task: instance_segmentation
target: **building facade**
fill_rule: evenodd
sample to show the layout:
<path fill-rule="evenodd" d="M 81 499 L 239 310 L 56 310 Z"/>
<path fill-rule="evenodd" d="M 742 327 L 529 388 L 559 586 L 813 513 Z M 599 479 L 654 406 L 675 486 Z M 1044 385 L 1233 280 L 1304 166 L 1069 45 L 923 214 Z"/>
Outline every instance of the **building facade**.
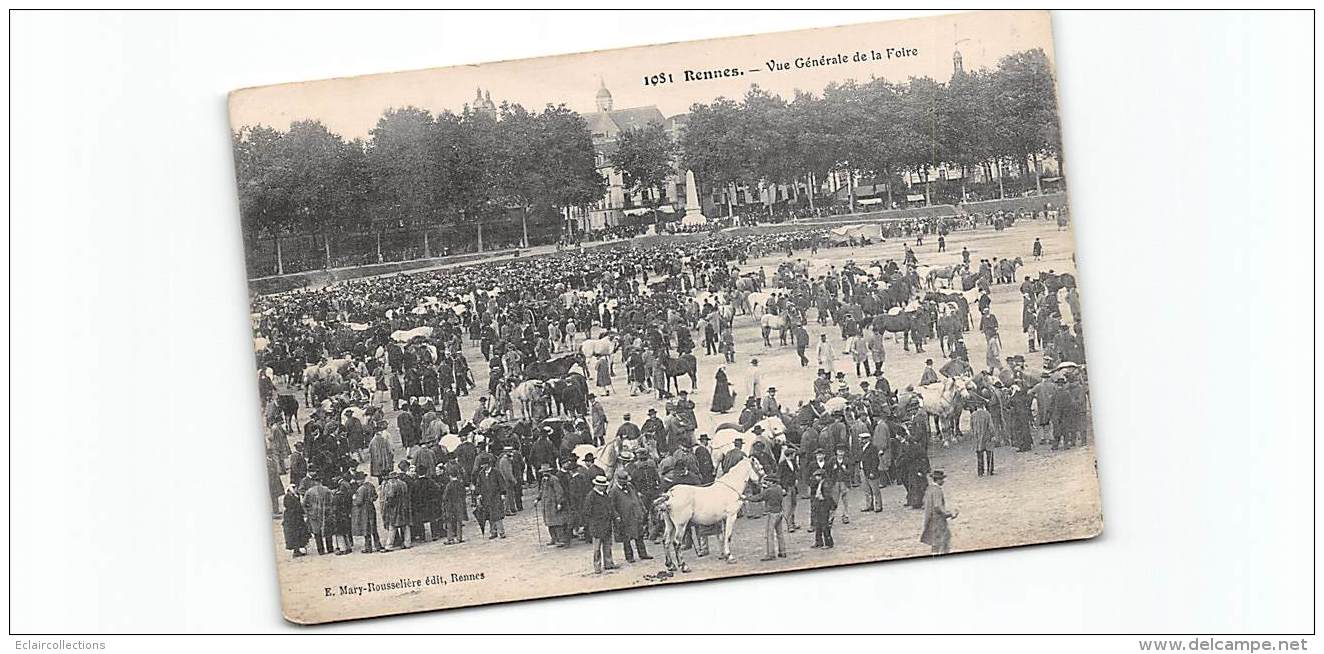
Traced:
<path fill-rule="evenodd" d="M 662 125 L 674 142 L 678 143 L 688 120 L 687 113 L 666 118 L 655 105 L 620 109 L 615 109 L 612 94 L 601 82 L 595 96 L 595 113 L 585 116 L 594 146 L 596 167 L 607 182 L 607 189 L 603 197 L 584 211 L 567 212 L 565 219 L 580 232 L 604 229 L 626 223 L 629 216 L 647 214 L 645 199 L 638 193 L 631 193 L 625 184 L 622 173 L 611 165 L 611 155 L 615 152 L 620 135 L 624 132 L 656 123 Z M 684 214 L 686 190 L 683 171 L 676 168 L 665 183 L 659 211 L 666 214 Z"/>

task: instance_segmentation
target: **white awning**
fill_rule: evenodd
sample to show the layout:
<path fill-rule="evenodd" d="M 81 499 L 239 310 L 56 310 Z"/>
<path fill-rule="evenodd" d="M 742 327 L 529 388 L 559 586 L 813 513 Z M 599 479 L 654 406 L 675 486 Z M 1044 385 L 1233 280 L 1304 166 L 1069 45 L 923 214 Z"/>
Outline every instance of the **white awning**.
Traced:
<path fill-rule="evenodd" d="M 857 204 L 864 205 L 869 205 L 880 204 L 884 202 L 884 198 L 867 198 L 865 199 L 861 199 L 857 201 Z"/>

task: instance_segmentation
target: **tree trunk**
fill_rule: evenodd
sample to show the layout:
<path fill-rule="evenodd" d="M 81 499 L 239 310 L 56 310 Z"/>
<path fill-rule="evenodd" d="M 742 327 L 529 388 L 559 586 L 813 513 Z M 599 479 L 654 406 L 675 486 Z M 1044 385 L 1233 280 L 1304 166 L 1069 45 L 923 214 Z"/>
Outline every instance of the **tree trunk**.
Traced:
<path fill-rule="evenodd" d="M 483 252 L 483 226 L 480 220 L 477 224 L 477 252 Z"/>
<path fill-rule="evenodd" d="M 814 201 L 815 199 L 814 174 L 812 171 L 807 174 L 807 183 L 808 187 L 807 192 L 809 200 L 809 207 L 811 212 L 815 211 L 815 205 Z"/>
<path fill-rule="evenodd" d="M 1002 162 L 999 158 L 996 163 L 997 169 L 997 176 L 999 192 L 999 199 L 1005 199 L 1005 191 L 1003 181 L 1003 173 Z"/>
<path fill-rule="evenodd" d="M 324 232 L 323 234 L 325 258 L 325 269 L 329 270 L 331 267 L 331 251 L 328 234 Z"/>
<path fill-rule="evenodd" d="M 278 275 L 284 275 L 282 251 L 279 235 L 274 236 L 276 263 L 276 271 Z"/>
<path fill-rule="evenodd" d="M 855 211 L 854 174 L 853 172 L 848 166 L 846 171 L 848 179 L 847 183 L 848 187 L 849 205 L 849 212 L 854 215 Z"/>
<path fill-rule="evenodd" d="M 430 246 L 429 237 L 429 230 L 425 230 L 423 233 L 423 250 L 424 248 L 423 257 L 426 258 L 431 258 Z"/>
<path fill-rule="evenodd" d="M 381 243 L 381 231 L 379 230 L 376 234 L 376 247 L 377 263 L 383 263 L 383 259 Z"/>
<path fill-rule="evenodd" d="M 886 182 L 887 194 L 887 209 L 891 209 L 894 203 L 893 200 L 893 184 L 892 186 L 893 177 L 889 174 Z"/>
<path fill-rule="evenodd" d="M 529 246 L 527 219 L 529 210 L 527 206 L 522 208 L 521 222 L 522 232 L 522 248 L 528 248 Z"/>
<path fill-rule="evenodd" d="M 1041 180 L 1041 176 L 1039 168 L 1038 154 L 1031 154 L 1031 160 L 1033 164 L 1033 173 L 1035 178 L 1037 194 L 1041 195 L 1043 193 Z"/>

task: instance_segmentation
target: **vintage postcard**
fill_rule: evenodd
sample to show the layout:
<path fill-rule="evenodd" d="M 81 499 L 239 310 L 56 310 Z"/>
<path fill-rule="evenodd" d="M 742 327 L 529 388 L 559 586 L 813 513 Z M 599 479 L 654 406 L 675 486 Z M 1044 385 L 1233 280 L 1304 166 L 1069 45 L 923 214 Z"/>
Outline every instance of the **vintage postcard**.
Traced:
<path fill-rule="evenodd" d="M 312 623 L 1093 537 L 1103 529 L 1082 319 L 1058 108 L 1050 13 L 1034 11 L 963 14 L 254 88 L 233 92 L 230 110 L 271 500 L 271 528 L 285 617 Z"/>

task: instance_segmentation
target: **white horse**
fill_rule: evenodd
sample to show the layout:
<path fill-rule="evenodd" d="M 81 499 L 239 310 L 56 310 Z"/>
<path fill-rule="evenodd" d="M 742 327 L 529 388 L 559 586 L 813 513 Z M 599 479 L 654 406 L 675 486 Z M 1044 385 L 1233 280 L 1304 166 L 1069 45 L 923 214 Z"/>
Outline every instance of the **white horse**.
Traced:
<path fill-rule="evenodd" d="M 768 300 L 772 297 L 769 293 L 761 292 L 752 292 L 747 295 L 746 299 L 749 307 L 749 311 L 756 319 L 761 318 L 766 309 Z"/>
<path fill-rule="evenodd" d="M 742 451 L 747 455 L 751 454 L 754 442 L 762 442 L 770 448 L 775 442 L 784 442 L 786 429 L 784 423 L 780 417 L 775 416 L 762 419 L 754 425 L 761 426 L 763 430 L 762 434 L 755 435 L 753 431 L 740 431 L 736 429 L 719 429 L 711 436 L 711 454 L 715 460 L 719 460 L 725 453 L 733 448 L 735 438 L 739 437 L 744 440 Z"/>
<path fill-rule="evenodd" d="M 960 420 L 965 402 L 969 397 L 973 384 L 969 377 L 961 377 L 918 387 L 914 390 L 920 401 L 920 406 L 925 413 L 934 417 L 938 435 L 942 438 L 943 446 L 950 446 L 960 435 Z M 949 427 L 943 431 L 944 422 Z"/>
<path fill-rule="evenodd" d="M 680 557 L 680 545 L 687 530 L 696 525 L 706 526 L 722 524 L 722 557 L 729 563 L 735 562 L 731 552 L 731 542 L 738 513 L 743 503 L 741 498 L 748 483 L 761 481 L 764 475 L 762 465 L 754 458 L 748 456 L 709 486 L 678 485 L 671 488 L 655 502 L 655 508 L 660 511 L 666 526 L 663 543 L 666 553 L 667 568 L 688 573 L 688 568 Z M 699 537 L 697 530 L 693 537 L 697 545 Z"/>
<path fill-rule="evenodd" d="M 584 456 L 590 453 L 594 455 L 594 464 L 602 468 L 608 479 L 614 479 L 614 468 L 619 458 L 620 440 L 613 436 L 600 447 L 587 444 L 581 444 L 574 447 L 571 452 L 578 460 L 582 461 Z"/>
<path fill-rule="evenodd" d="M 586 361 L 595 356 L 611 356 L 615 352 L 617 345 L 617 337 L 613 332 L 608 332 L 601 337 L 596 339 L 592 338 L 587 339 L 580 344 L 580 351 Z"/>
<path fill-rule="evenodd" d="M 519 409 L 517 417 L 532 418 L 534 405 L 545 401 L 547 395 L 544 381 L 531 379 L 522 382 L 510 391 L 510 396 L 513 402 L 513 406 Z"/>

